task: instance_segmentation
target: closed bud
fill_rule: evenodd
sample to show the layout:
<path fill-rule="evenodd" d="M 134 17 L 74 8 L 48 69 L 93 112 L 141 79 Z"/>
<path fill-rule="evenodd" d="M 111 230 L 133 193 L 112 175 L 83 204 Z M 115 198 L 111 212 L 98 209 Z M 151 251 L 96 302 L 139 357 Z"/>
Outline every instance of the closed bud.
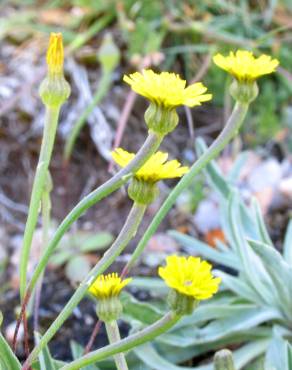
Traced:
<path fill-rule="evenodd" d="M 233 98 L 240 103 L 249 104 L 254 100 L 255 100 L 258 94 L 258 87 L 256 82 L 255 81 L 247 82 L 242 82 L 235 80 L 234 79 L 230 86 L 230 93 Z"/>
<path fill-rule="evenodd" d="M 60 107 L 68 98 L 70 94 L 70 87 L 67 81 L 65 80 L 63 72 L 64 54 L 62 39 L 62 35 L 58 34 L 52 33 L 50 37 L 49 45 L 47 53 L 47 60 L 48 72 L 46 78 L 42 82 L 40 86 L 39 93 L 42 100 L 45 105 L 52 108 L 56 107 Z"/>
<path fill-rule="evenodd" d="M 114 70 L 118 64 L 120 60 L 120 54 L 119 50 L 115 44 L 111 35 L 111 34 L 107 33 L 104 37 L 103 41 L 100 48 L 98 52 L 98 58 L 104 70 L 110 72 Z"/>
<path fill-rule="evenodd" d="M 160 135 L 165 135 L 169 133 L 174 130 L 177 125 L 179 121 L 179 118 L 175 108 L 171 107 L 167 108 L 161 105 L 158 105 L 154 103 L 151 103 L 145 113 L 145 121 L 149 129 Z"/>
<path fill-rule="evenodd" d="M 232 352 L 226 349 L 224 349 L 217 352 L 216 353 L 214 357 L 214 370 L 235 370 L 235 368 L 233 360 Z"/>
<path fill-rule="evenodd" d="M 146 205 L 150 204 L 156 199 L 159 194 L 159 190 L 157 184 L 152 182 L 148 182 L 138 179 L 134 177 L 131 181 L 129 186 L 128 189 L 128 194 L 131 199 L 136 203 Z"/>

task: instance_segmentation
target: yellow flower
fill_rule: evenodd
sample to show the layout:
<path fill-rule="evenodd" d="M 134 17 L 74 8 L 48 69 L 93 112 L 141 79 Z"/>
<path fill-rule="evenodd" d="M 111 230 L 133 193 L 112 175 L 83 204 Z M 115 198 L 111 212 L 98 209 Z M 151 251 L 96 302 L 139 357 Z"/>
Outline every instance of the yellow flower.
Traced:
<path fill-rule="evenodd" d="M 89 292 L 93 295 L 98 299 L 106 299 L 118 296 L 123 288 L 128 284 L 129 284 L 132 279 L 130 278 L 123 280 L 119 277 L 117 273 L 113 273 L 111 274 L 98 276 L 97 278 L 92 284 L 89 288 Z"/>
<path fill-rule="evenodd" d="M 151 70 L 142 70 L 142 73 L 138 72 L 128 75 L 130 76 L 125 75 L 123 80 L 131 86 L 132 90 L 148 99 L 152 102 L 166 108 L 174 108 L 181 105 L 185 105 L 191 107 L 201 105 L 201 103 L 210 100 L 213 96 L 210 94 L 204 94 L 208 89 L 201 83 L 196 83 L 186 87 L 186 81 L 181 79 L 177 74 L 166 72 L 156 73 Z"/>
<path fill-rule="evenodd" d="M 142 181 L 153 183 L 163 179 L 174 178 L 183 176 L 187 171 L 188 173 L 189 168 L 180 164 L 177 160 L 172 160 L 167 162 L 168 153 L 164 153 L 159 151 L 151 156 L 148 160 L 135 174 L 135 178 Z M 126 151 L 121 148 L 117 148 L 112 154 L 114 161 L 122 167 L 124 167 L 135 157 L 135 153 L 130 153 Z"/>
<path fill-rule="evenodd" d="M 62 73 L 63 69 L 64 57 L 64 52 L 62 38 L 62 34 L 60 33 L 51 33 L 50 38 L 47 54 L 47 62 L 49 73 L 55 74 Z"/>
<path fill-rule="evenodd" d="M 219 278 L 214 278 L 211 272 L 212 265 L 200 259 L 191 256 L 187 258 L 174 255 L 167 257 L 166 262 L 167 262 L 165 267 L 160 267 L 158 273 L 164 279 L 166 284 L 181 294 L 192 298 L 196 300 L 204 300 L 213 296 L 218 290 L 221 279 Z"/>
<path fill-rule="evenodd" d="M 230 52 L 228 56 L 224 57 L 223 55 L 219 54 L 215 55 L 213 58 L 214 63 L 218 66 L 231 74 L 236 79 L 241 82 L 252 82 L 261 76 L 267 74 L 274 72 L 279 64 L 279 62 L 277 59 L 273 59 L 267 55 L 262 55 L 259 57 L 255 57 L 252 52 L 241 50 L 235 52 Z"/>

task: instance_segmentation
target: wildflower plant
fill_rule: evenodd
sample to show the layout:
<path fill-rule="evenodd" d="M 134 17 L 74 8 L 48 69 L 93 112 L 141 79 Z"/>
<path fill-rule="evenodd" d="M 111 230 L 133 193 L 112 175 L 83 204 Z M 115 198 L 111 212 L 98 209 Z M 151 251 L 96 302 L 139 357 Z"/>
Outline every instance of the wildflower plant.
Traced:
<path fill-rule="evenodd" d="M 138 330 L 121 339 L 117 320 L 121 317 L 123 305 L 120 295 L 123 288 L 133 282 L 126 276 L 143 251 L 146 244 L 183 190 L 190 185 L 196 175 L 211 162 L 238 132 L 247 112 L 249 104 L 256 96 L 239 91 L 246 82 L 238 79 L 238 91 L 232 95 L 236 101 L 230 117 L 221 133 L 208 149 L 202 153 L 191 167 L 183 166 L 176 160 L 167 161 L 169 154 L 158 151 L 163 138 L 174 130 L 180 120 L 175 109 L 182 104 L 193 108 L 210 100 L 212 96 L 201 82 L 186 87 L 186 82 L 176 74 L 167 72 L 156 73 L 150 70 L 135 73 L 124 77 L 124 81 L 136 92 L 149 100 L 150 104 L 145 113 L 145 120 L 148 127 L 148 136 L 136 154 L 130 153 L 120 148 L 113 151 L 113 159 L 122 168 L 107 181 L 82 199 L 63 220 L 49 241 L 47 230 L 50 216 L 48 196 L 52 189 L 49 174 L 49 165 L 52 152 L 60 108 L 69 96 L 70 88 L 63 75 L 64 54 L 61 34 L 51 34 L 47 56 L 48 73 L 40 88 L 40 94 L 46 110 L 43 141 L 33 186 L 27 222 L 24 235 L 20 271 L 20 292 L 22 305 L 14 339 L 15 348 L 19 326 L 22 319 L 26 325 L 26 309 L 33 296 L 50 258 L 56 250 L 61 239 L 75 221 L 88 209 L 102 199 L 130 181 L 128 193 L 133 202 L 132 207 L 119 234 L 112 244 L 80 284 L 54 321 L 42 336 L 36 335 L 36 344 L 30 354 L 26 336 L 26 359 L 22 366 L 4 339 L 0 335 L 0 352 L 12 370 L 27 370 L 38 361 L 42 364 L 42 359 L 49 356 L 47 345 L 83 298 L 89 294 L 97 300 L 97 315 L 105 324 L 109 340 L 109 344 L 102 348 L 92 350 L 69 363 L 61 364 L 58 368 L 64 370 L 80 369 L 113 356 L 118 370 L 129 369 L 125 352 L 136 351 L 139 346 L 155 339 L 165 338 L 167 331 L 174 330 L 186 320 L 195 318 L 200 307 L 199 302 L 209 299 L 218 291 L 221 277 L 214 277 L 209 263 L 193 257 L 179 256 L 168 257 L 165 266 L 160 267 L 158 273 L 170 288 L 168 308 L 163 312 Z M 131 256 L 121 275 L 116 273 L 106 274 L 107 270 L 135 236 L 148 206 L 158 194 L 157 185 L 159 181 L 172 178 L 181 178 L 157 212 Z M 44 251 L 29 281 L 27 277 L 27 267 L 33 234 L 38 218 L 40 205 L 43 209 Z M 284 302 L 278 307 L 277 318 L 281 318 L 280 313 L 290 318 L 291 314 L 287 310 Z M 236 53 L 236 59 L 242 57 L 243 53 Z M 51 358 L 50 362 L 57 366 L 56 362 Z M 268 63 L 266 57 L 260 60 Z M 135 305 L 139 308 L 140 302 Z"/>

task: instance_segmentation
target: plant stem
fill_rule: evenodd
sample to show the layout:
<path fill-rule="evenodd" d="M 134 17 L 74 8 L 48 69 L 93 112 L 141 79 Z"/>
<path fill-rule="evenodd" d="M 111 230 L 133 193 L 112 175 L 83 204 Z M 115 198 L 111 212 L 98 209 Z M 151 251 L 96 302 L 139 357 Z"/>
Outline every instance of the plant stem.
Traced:
<path fill-rule="evenodd" d="M 89 340 L 85 348 L 84 353 L 85 354 L 89 353 L 92 347 L 96 337 L 100 329 L 102 322 L 103 321 L 98 320 L 96 323 Z"/>
<path fill-rule="evenodd" d="M 138 152 L 135 157 L 127 166 L 116 173 L 113 177 L 93 191 L 80 201 L 66 217 L 59 226 L 54 235 L 51 241 L 50 241 L 33 274 L 27 289 L 27 294 L 31 294 L 39 277 L 46 266 L 50 257 L 54 251 L 62 237 L 72 224 L 89 208 L 108 195 L 122 186 L 131 177 L 132 173 L 135 173 L 148 159 L 157 149 L 162 141 L 163 137 L 159 136 L 153 132 L 150 132 L 145 142 Z"/>
<path fill-rule="evenodd" d="M 156 231 L 161 222 L 171 208 L 182 191 L 190 185 L 196 175 L 212 160 L 213 160 L 228 143 L 237 133 L 246 115 L 248 109 L 248 105 L 237 102 L 230 117 L 223 130 L 212 144 L 202 156 L 198 158 L 196 162 L 192 166 L 187 174 L 182 178 L 171 192 L 153 219 L 136 248 L 125 268 L 123 274 L 124 275 L 129 271 L 141 254 L 149 240 Z"/>
<path fill-rule="evenodd" d="M 112 80 L 112 71 L 108 71 L 104 70 L 100 81 L 97 89 L 95 93 L 91 102 L 81 114 L 79 118 L 73 127 L 71 132 L 66 141 L 64 150 L 64 154 L 63 156 L 65 161 L 68 162 L 71 156 L 71 154 L 77 138 L 81 130 L 85 123 L 87 118 L 92 112 L 96 105 L 101 101 L 108 91 Z"/>
<path fill-rule="evenodd" d="M 43 193 L 41 204 L 42 204 L 42 246 L 44 249 L 48 242 L 49 236 L 49 231 L 51 219 L 51 204 L 50 193 L 52 189 L 50 185 L 51 185 L 51 181 L 50 176 L 48 171 L 47 186 Z M 35 297 L 34 302 L 34 333 L 39 331 L 38 325 L 39 317 L 39 311 L 41 295 L 42 286 L 43 278 L 43 273 L 38 282 L 36 289 Z"/>
<path fill-rule="evenodd" d="M 30 364 L 38 355 L 45 345 L 46 345 L 59 329 L 64 322 L 69 316 L 87 292 L 89 287 L 97 276 L 105 271 L 128 244 L 130 240 L 134 237 L 143 217 L 146 207 L 145 205 L 141 205 L 134 203 L 134 204 L 122 229 L 116 240 L 103 256 L 102 258 L 88 274 L 55 320 L 48 329 L 34 349 L 29 357 L 26 361 L 23 367 L 23 370 L 27 370 Z"/>
<path fill-rule="evenodd" d="M 159 320 L 153 324 L 146 328 L 119 341 L 92 352 L 62 367 L 60 370 L 76 370 L 81 368 L 85 366 L 115 355 L 115 354 L 123 352 L 130 350 L 135 347 L 151 340 L 167 331 L 176 324 L 181 317 L 172 312 L 169 312 Z"/>
<path fill-rule="evenodd" d="M 113 322 L 105 322 L 105 326 L 106 328 L 107 334 L 110 344 L 116 343 L 120 341 L 121 341 L 121 339 L 118 325 L 116 321 L 111 321 Z M 128 366 L 125 357 L 124 353 L 121 352 L 113 356 L 116 364 L 117 370 L 128 370 Z"/>
<path fill-rule="evenodd" d="M 60 107 L 53 108 L 49 107 L 46 107 L 46 111 L 44 129 L 43 138 L 37 167 L 32 190 L 27 221 L 26 223 L 23 240 L 23 244 L 21 253 L 20 270 L 20 291 L 21 299 L 23 300 L 26 288 L 27 268 L 33 235 L 37 222 L 40 203 L 47 175 L 55 139 L 60 108 Z"/>

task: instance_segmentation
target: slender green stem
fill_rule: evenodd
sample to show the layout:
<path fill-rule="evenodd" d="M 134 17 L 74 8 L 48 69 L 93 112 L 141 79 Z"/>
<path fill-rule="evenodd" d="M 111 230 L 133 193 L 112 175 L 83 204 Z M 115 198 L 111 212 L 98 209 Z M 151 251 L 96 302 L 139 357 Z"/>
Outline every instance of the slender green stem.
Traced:
<path fill-rule="evenodd" d="M 93 351 L 82 357 L 62 367 L 60 370 L 75 370 L 83 368 L 85 366 L 107 358 L 116 354 L 130 350 L 135 347 L 144 343 L 152 340 L 156 337 L 166 332 L 177 323 L 180 318 L 181 317 L 172 312 L 169 312 L 159 320 L 153 324 L 146 328 L 117 342 L 104 347 L 95 351 Z"/>
<path fill-rule="evenodd" d="M 114 176 L 80 201 L 66 217 L 59 226 L 39 262 L 33 274 L 27 290 L 27 294 L 31 294 L 39 277 L 46 266 L 50 257 L 54 251 L 62 237 L 69 228 L 86 210 L 111 193 L 119 188 L 128 181 L 132 174 L 138 170 L 158 148 L 163 138 L 152 132 L 150 132 L 147 139 L 134 158 L 126 167 L 122 169 Z"/>
<path fill-rule="evenodd" d="M 20 294 L 22 299 L 23 299 L 26 287 L 27 272 L 27 268 L 33 235 L 37 222 L 40 203 L 47 175 L 55 139 L 60 108 L 61 107 L 56 108 L 46 107 L 46 111 L 44 129 L 43 138 L 37 167 L 32 190 L 27 221 L 26 223 L 23 240 L 23 244 L 21 253 L 20 270 Z"/>
<path fill-rule="evenodd" d="M 89 287 L 97 276 L 105 271 L 114 261 L 128 244 L 130 240 L 134 237 L 143 217 L 146 207 L 145 205 L 140 205 L 135 203 L 132 208 L 124 225 L 120 233 L 115 241 L 109 249 L 105 253 L 102 258 L 88 274 L 55 320 L 43 336 L 26 361 L 22 370 L 27 370 L 30 364 L 38 355 L 43 348 L 51 339 L 56 333 L 64 322 L 70 315 L 83 297 L 84 297 L 87 292 Z"/>
<path fill-rule="evenodd" d="M 51 220 L 51 202 L 50 193 L 52 190 L 52 183 L 51 176 L 48 170 L 47 182 L 43 193 L 41 202 L 42 214 L 42 245 L 43 249 L 47 244 L 49 239 L 49 232 Z M 38 332 L 39 311 L 41 295 L 42 286 L 43 278 L 43 273 L 38 282 L 36 289 L 35 297 L 34 302 L 34 332 Z"/>
<path fill-rule="evenodd" d="M 66 162 L 70 159 L 72 151 L 78 136 L 85 123 L 87 118 L 92 112 L 95 107 L 104 97 L 108 91 L 112 80 L 112 71 L 104 70 L 100 81 L 97 89 L 90 104 L 86 108 L 82 113 L 77 121 L 74 125 L 72 130 L 66 141 L 64 151 L 64 158 Z"/>
<path fill-rule="evenodd" d="M 110 344 L 116 343 L 120 341 L 121 339 L 118 325 L 116 321 L 111 321 L 113 322 L 106 322 L 105 325 L 107 333 L 107 334 Z M 121 352 L 113 356 L 116 364 L 117 370 L 128 370 L 128 367 L 124 353 Z"/>
<path fill-rule="evenodd" d="M 177 198 L 185 188 L 189 186 L 197 174 L 213 159 L 214 159 L 227 144 L 237 133 L 246 115 L 248 108 L 248 104 L 236 103 L 232 113 L 222 132 L 203 155 L 193 164 L 189 171 L 178 183 L 169 195 L 147 229 L 130 259 L 124 270 L 126 273 L 132 267 L 143 251 L 146 245 L 164 218 L 175 202 Z"/>

